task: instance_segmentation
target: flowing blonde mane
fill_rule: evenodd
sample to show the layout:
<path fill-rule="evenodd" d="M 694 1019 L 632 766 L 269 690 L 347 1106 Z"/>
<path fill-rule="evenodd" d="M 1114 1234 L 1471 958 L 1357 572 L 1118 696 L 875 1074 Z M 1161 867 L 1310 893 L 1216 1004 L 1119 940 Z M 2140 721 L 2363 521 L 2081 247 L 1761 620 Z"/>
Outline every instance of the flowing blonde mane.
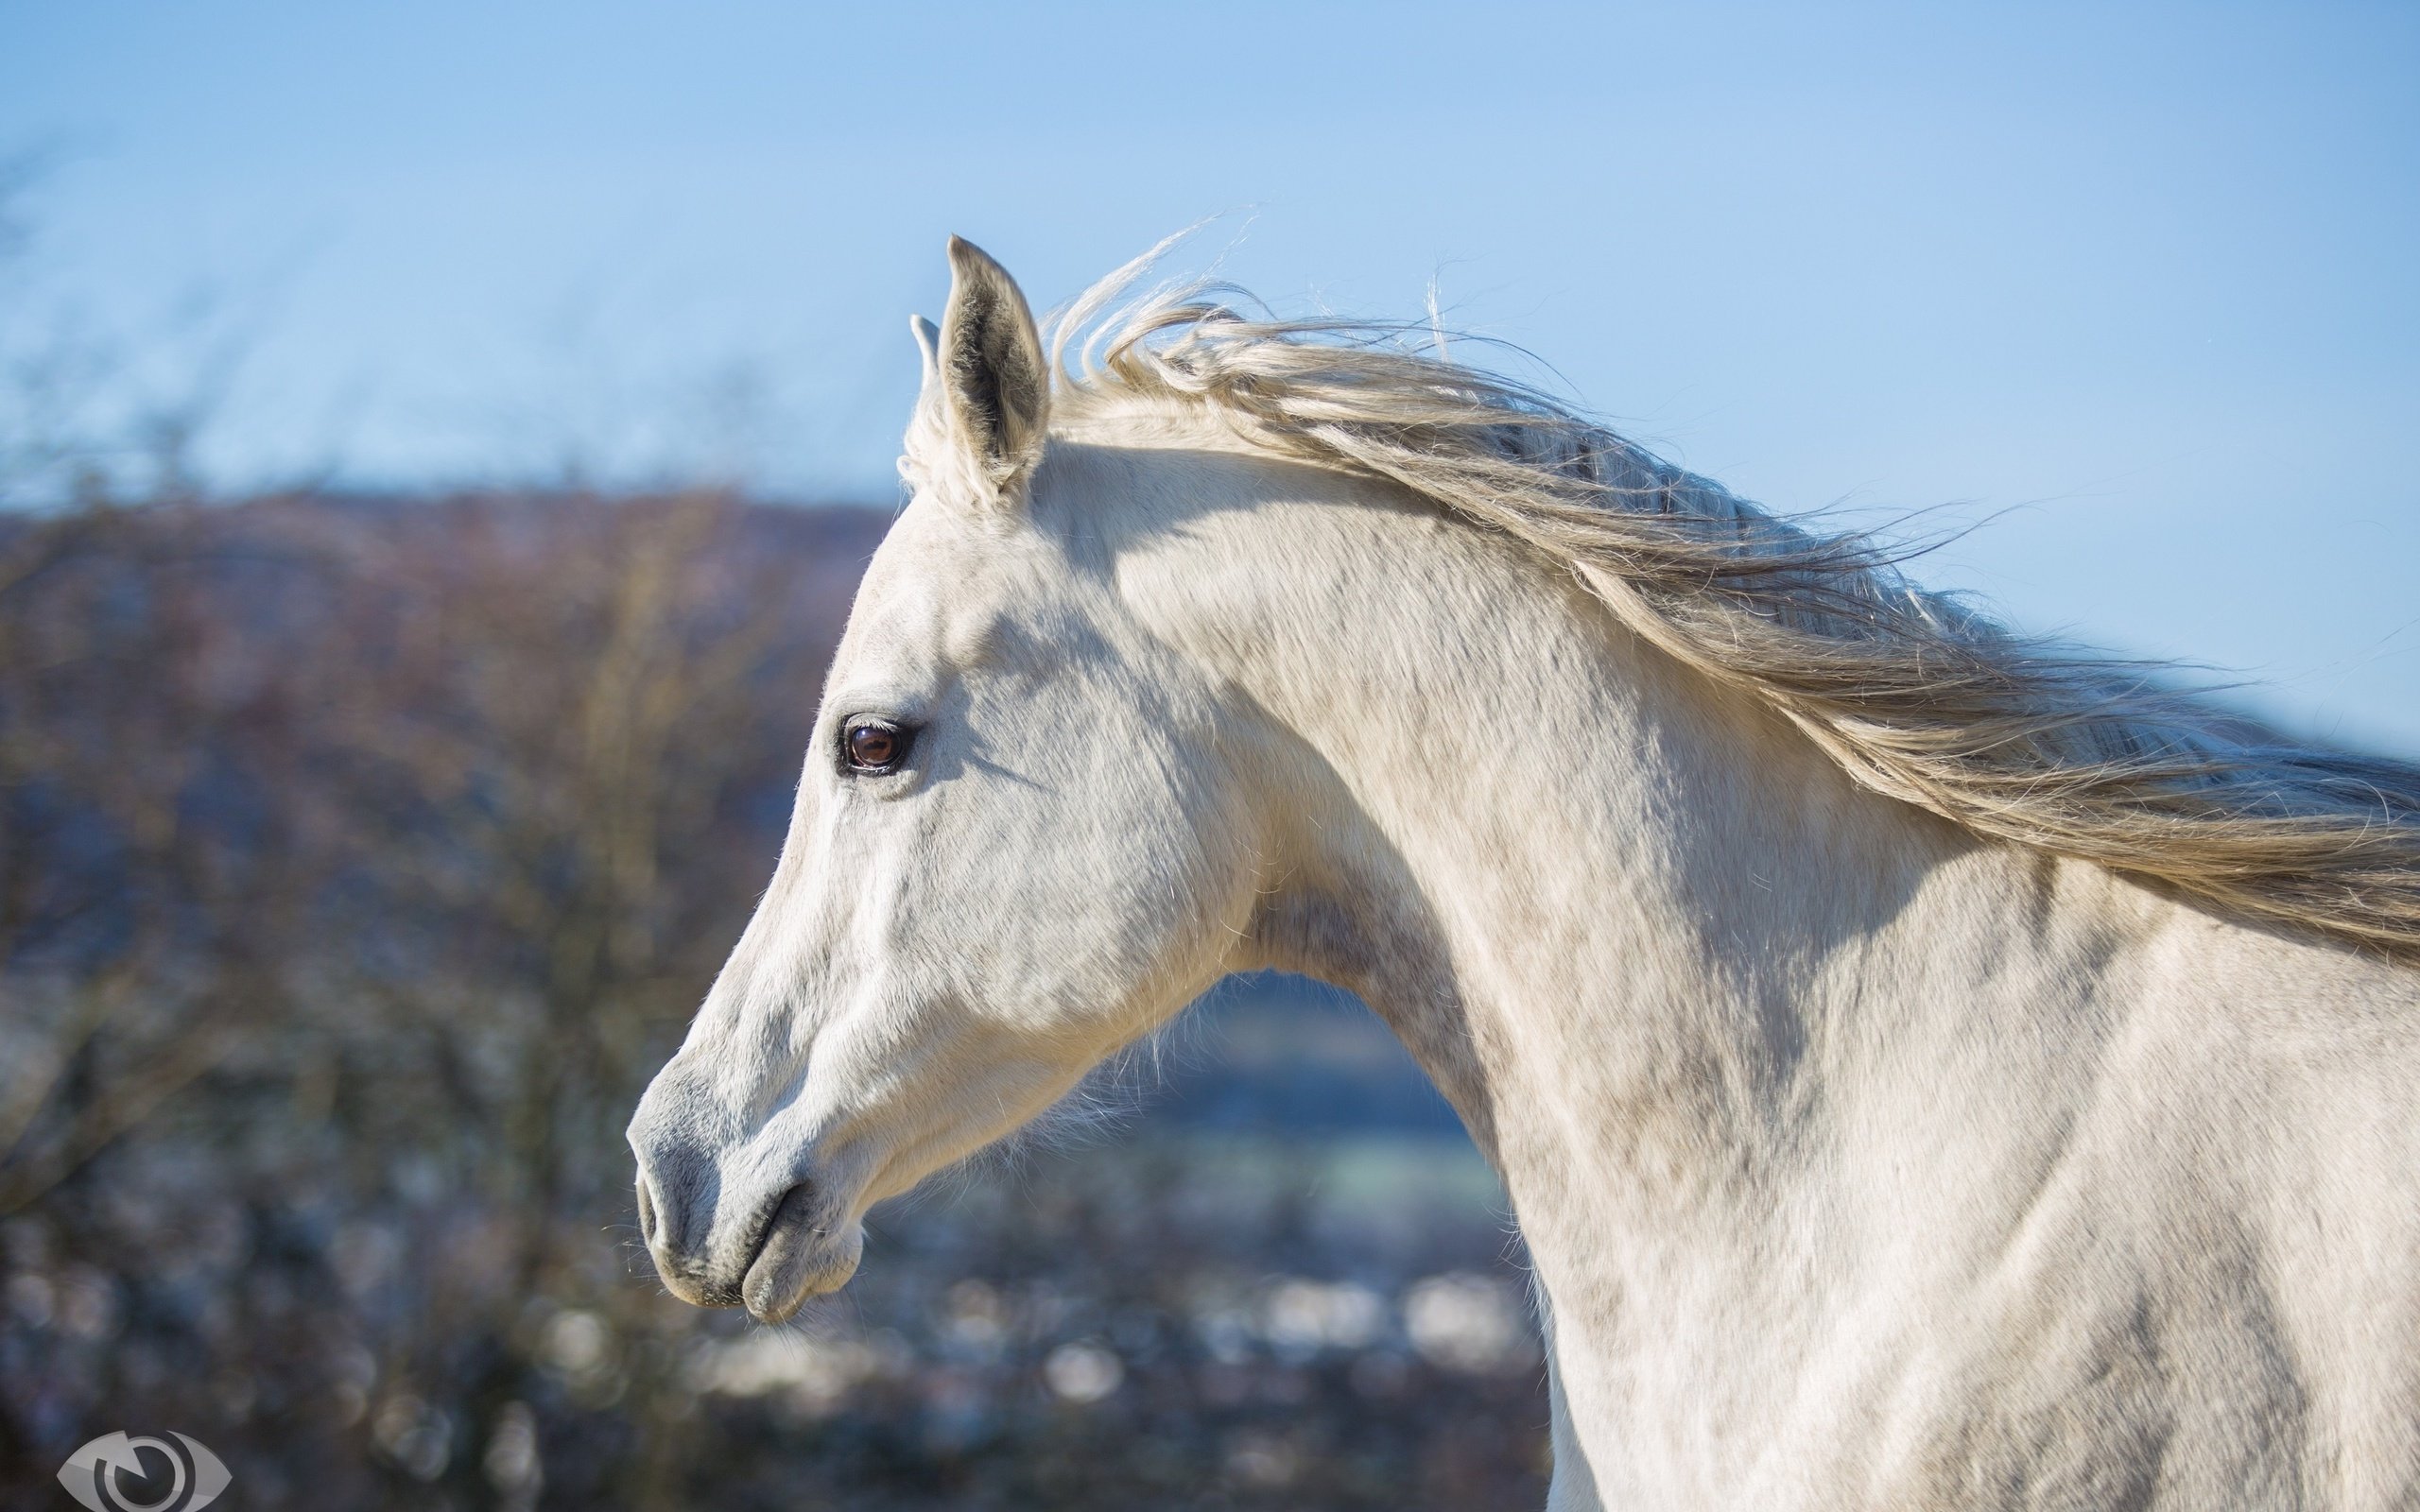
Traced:
<path fill-rule="evenodd" d="M 1080 420 L 1150 404 L 1187 411 L 1264 453 L 1392 481 L 1471 523 L 1525 541 L 1572 572 L 1629 629 L 1693 669 L 1781 713 L 1860 782 L 1984 834 L 2152 878 L 2230 912 L 2371 947 L 2405 960 L 2420 958 L 2420 767 L 2285 742 L 2158 680 L 2159 668 L 2087 657 L 2021 637 L 1904 579 L 1871 538 L 1788 524 L 1637 447 L 1528 386 L 1412 350 L 1409 328 L 1267 317 L 1218 284 L 1181 284 L 1118 306 L 1132 267 L 1099 284 L 1053 321 L 1054 415 Z"/>

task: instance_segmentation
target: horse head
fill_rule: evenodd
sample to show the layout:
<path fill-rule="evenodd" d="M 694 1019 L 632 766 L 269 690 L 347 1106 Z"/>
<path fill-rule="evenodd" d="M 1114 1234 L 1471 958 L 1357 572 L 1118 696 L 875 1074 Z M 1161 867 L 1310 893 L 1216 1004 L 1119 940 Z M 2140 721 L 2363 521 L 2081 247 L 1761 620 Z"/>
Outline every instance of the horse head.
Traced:
<path fill-rule="evenodd" d="M 1180 1008 L 1220 975 L 1254 895 L 1251 815 L 1219 734 L 1228 716 L 1218 690 L 1123 609 L 1111 560 L 1080 528 L 1082 490 L 1044 465 L 1051 384 L 1036 324 L 1015 283 L 978 249 L 952 241 L 953 284 L 940 329 L 915 321 L 926 374 L 902 464 L 915 493 L 868 569 L 829 676 L 776 875 L 679 1050 L 651 1083 L 631 1124 L 642 1231 L 663 1279 L 678 1297 L 777 1320 L 848 1280 L 858 1261 L 864 1211 L 1026 1123 L 1063 1096 L 1108 1055 Z"/>

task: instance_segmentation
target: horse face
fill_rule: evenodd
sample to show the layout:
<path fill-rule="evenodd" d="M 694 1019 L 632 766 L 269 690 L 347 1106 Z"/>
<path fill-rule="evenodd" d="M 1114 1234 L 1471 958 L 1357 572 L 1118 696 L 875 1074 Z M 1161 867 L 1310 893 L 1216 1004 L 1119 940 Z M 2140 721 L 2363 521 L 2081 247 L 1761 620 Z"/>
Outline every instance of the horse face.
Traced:
<path fill-rule="evenodd" d="M 679 1051 L 648 1090 L 629 1133 L 638 1158 L 641 1227 L 664 1280 L 683 1298 L 779 1319 L 855 1271 L 866 1210 L 1043 1111 L 1117 1046 L 1164 1019 L 1214 980 L 1252 899 L 1244 815 L 1213 752 L 1219 711 L 1211 689 L 1123 613 L 1106 568 L 1086 565 L 1044 517 L 1065 517 L 1036 443 L 1009 508 L 972 507 L 948 480 L 923 488 L 871 564 L 829 679 L 776 876 Z"/>

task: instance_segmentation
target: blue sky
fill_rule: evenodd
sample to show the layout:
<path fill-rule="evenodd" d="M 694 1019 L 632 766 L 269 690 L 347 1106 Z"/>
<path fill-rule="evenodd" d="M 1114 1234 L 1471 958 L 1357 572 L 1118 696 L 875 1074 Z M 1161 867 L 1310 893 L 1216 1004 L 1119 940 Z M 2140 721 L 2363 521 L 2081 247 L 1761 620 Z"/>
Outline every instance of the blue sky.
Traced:
<path fill-rule="evenodd" d="M 902 316 L 939 312 L 946 232 L 985 244 L 1047 305 L 1175 228 L 1223 212 L 1191 250 L 1286 308 L 1417 316 L 1435 279 L 1450 321 L 1534 352 L 1564 390 L 1683 461 L 1784 510 L 1842 505 L 1869 518 L 1931 506 L 1984 526 L 1928 558 L 1923 576 L 1981 592 L 2017 621 L 2138 653 L 2188 657 L 2263 682 L 2246 702 L 2317 734 L 2420 756 L 2420 10 L 2409 6 L 1227 6 L 401 5 L 0 0 L 0 153 L 38 149 L 49 164 L 23 204 L 39 235 L 0 298 L 118 335 L 165 385 L 216 331 L 242 354 L 202 459 L 231 486 L 329 471 L 366 482 L 733 470 L 787 496 L 882 498 L 915 371 Z"/>

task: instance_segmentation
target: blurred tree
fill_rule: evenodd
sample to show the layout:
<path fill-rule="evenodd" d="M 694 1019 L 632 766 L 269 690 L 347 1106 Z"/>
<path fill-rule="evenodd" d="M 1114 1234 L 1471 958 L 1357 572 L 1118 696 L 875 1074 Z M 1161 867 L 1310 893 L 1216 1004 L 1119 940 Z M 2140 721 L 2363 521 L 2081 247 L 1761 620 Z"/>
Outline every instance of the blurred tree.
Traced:
<path fill-rule="evenodd" d="M 426 504 L 269 498 L 238 507 L 94 506 L 9 526 L 0 593 L 0 988 L 9 993 L 0 1093 L 0 1218 L 40 1204 L 39 1246 L 143 1293 L 160 1233 L 211 1215 L 110 1199 L 142 1185 L 143 1156 L 82 1185 L 70 1179 L 139 1126 L 210 1167 L 197 1196 L 328 1192 L 325 1232 L 302 1236 L 317 1286 L 349 1297 L 350 1345 L 273 1363 L 292 1401 L 327 1400 L 347 1369 L 421 1405 L 361 1418 L 372 1463 L 480 1485 L 479 1434 L 527 1419 L 547 1332 L 521 1304 L 541 1297 L 601 1318 L 657 1298 L 633 1287 L 596 1219 L 628 1215 L 621 1123 L 729 946 L 770 862 L 768 816 L 785 805 L 853 567 L 881 529 L 878 516 L 751 509 L 721 494 L 632 499 L 492 495 Z M 621 1364 L 614 1376 L 638 1424 L 663 1398 L 666 1361 Z M 631 1455 L 670 1436 L 640 1433 L 599 1468 L 646 1470 Z M 122 1389 L 125 1340 L 93 1360 L 97 1380 Z M 455 1421 L 441 1457 L 422 1418 Z"/>

